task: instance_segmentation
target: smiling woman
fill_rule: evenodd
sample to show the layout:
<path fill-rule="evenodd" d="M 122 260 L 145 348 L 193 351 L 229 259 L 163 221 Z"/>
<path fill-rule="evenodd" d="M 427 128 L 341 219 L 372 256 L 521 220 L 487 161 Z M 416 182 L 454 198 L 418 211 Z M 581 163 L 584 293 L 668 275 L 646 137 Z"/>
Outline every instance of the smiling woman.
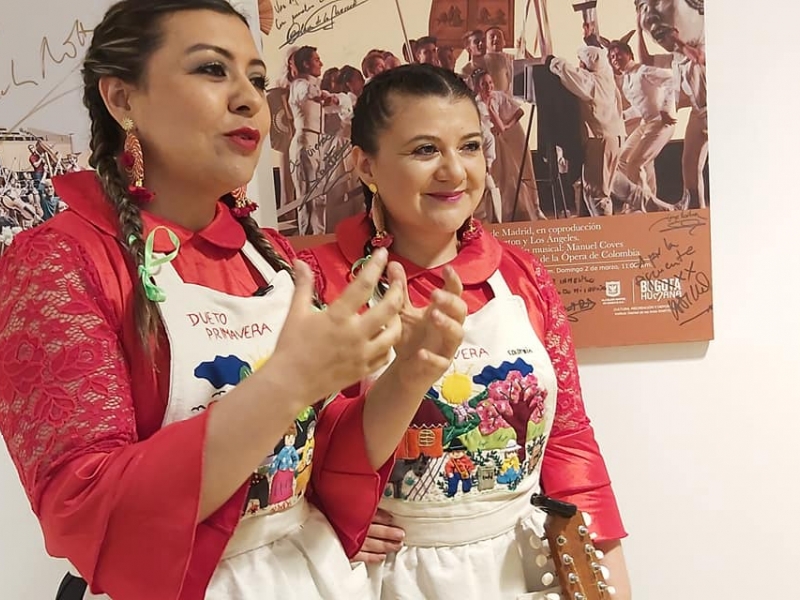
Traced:
<path fill-rule="evenodd" d="M 538 258 L 483 233 L 473 214 L 482 199 L 486 177 L 479 112 L 473 93 L 453 71 L 422 64 L 404 65 L 379 74 L 366 85 L 353 113 L 352 136 L 354 163 L 368 199 L 367 213 L 340 222 L 335 241 L 306 251 L 302 257 L 318 272 L 318 286 L 324 299 L 335 297 L 374 249 L 386 246 L 407 271 L 409 299 L 422 306 L 438 295 L 440 282 L 458 274 L 469 313 L 464 322 L 464 339 L 446 373 L 429 388 L 398 449 L 398 460 L 380 505 L 381 509 L 358 556 L 369 563 L 370 577 L 382 600 L 409 598 L 476 600 L 543 598 L 566 593 L 550 584 L 536 550 L 544 523 L 544 513 L 530 504 L 531 495 L 542 491 L 592 512 L 592 528 L 621 600 L 631 598 L 620 540 L 625 534 L 604 463 L 583 406 L 568 316 L 552 280 Z M 378 369 L 361 382 L 365 390 L 382 371 Z M 571 309 L 576 312 L 590 309 L 584 303 Z M 384 286 L 375 290 L 380 299 Z"/>
<path fill-rule="evenodd" d="M 359 549 L 391 468 L 394 449 L 425 391 L 444 373 L 461 339 L 464 310 L 455 276 L 430 307 L 434 317 L 401 326 L 405 272 L 378 252 L 347 291 L 320 312 L 309 269 L 297 261 L 285 238 L 257 226 L 243 189 L 252 176 L 271 121 L 265 98 L 266 70 L 244 18 L 226 0 L 124 0 L 112 6 L 96 28 L 83 65 L 84 101 L 91 120 L 91 170 L 57 177 L 53 184 L 70 209 L 16 238 L 0 264 L 0 430 L 42 529 L 49 554 L 68 559 L 91 588 L 70 574 L 58 594 L 59 600 L 102 598 L 117 600 L 261 600 L 265 594 L 287 600 L 349 600 L 367 597 L 364 567 L 351 567 L 348 557 Z M 407 356 L 363 395 L 349 399 L 335 394 L 385 364 L 391 347 L 402 348 Z M 392 282 L 383 300 L 363 314 L 362 308 L 386 268 Z"/>

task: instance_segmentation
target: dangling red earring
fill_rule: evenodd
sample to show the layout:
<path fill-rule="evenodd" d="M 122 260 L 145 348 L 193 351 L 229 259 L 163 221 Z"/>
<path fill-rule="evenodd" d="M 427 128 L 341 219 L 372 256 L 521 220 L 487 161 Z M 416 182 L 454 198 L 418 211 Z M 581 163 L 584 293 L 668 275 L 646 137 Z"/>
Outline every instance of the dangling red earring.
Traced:
<path fill-rule="evenodd" d="M 468 244 L 480 238 L 483 232 L 483 228 L 480 221 L 471 216 L 464 225 L 461 230 L 461 240 L 462 244 Z"/>
<path fill-rule="evenodd" d="M 230 210 L 234 216 L 238 218 L 243 218 L 247 217 L 258 208 L 258 205 L 247 197 L 247 186 L 242 186 L 232 191 L 231 194 L 235 201 L 234 207 Z"/>
<path fill-rule="evenodd" d="M 386 230 L 383 209 L 377 187 L 373 182 L 367 186 L 372 194 L 372 199 L 370 215 L 374 225 L 375 233 L 371 240 L 372 248 L 388 248 L 393 243 L 393 236 Z"/>
<path fill-rule="evenodd" d="M 125 118 L 121 125 L 125 133 L 123 152 L 121 158 L 122 165 L 125 171 L 128 181 L 128 191 L 131 196 L 140 203 L 147 203 L 153 200 L 154 196 L 153 192 L 144 187 L 144 167 L 143 154 L 140 142 L 135 132 L 135 126 L 133 120 L 129 118 Z"/>

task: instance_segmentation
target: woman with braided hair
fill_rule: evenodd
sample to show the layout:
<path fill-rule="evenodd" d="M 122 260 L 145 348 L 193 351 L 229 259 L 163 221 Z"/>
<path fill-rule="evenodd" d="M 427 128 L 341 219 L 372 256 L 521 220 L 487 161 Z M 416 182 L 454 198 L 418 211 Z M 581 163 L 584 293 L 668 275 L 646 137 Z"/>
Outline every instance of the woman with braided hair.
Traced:
<path fill-rule="evenodd" d="M 447 373 L 428 390 L 398 449 L 397 460 L 372 527 L 357 558 L 367 562 L 376 595 L 383 600 L 546 600 L 568 596 L 549 581 L 539 557 L 544 513 L 530 505 L 531 494 L 541 492 L 574 504 L 592 515 L 591 528 L 620 600 L 630 600 L 630 588 L 620 540 L 626 536 L 607 470 L 583 404 L 569 322 L 553 281 L 538 258 L 483 232 L 473 213 L 483 197 L 486 175 L 480 115 L 474 94 L 460 77 L 449 70 L 428 65 L 405 65 L 378 75 L 366 85 L 354 111 L 351 136 L 355 169 L 365 188 L 366 213 L 340 222 L 334 241 L 300 253 L 316 273 L 322 298 L 335 297 L 369 256 L 384 247 L 406 267 L 409 298 L 423 307 L 454 269 L 460 276 L 469 313 L 463 324 L 464 338 Z M 366 389 L 380 370 L 365 380 Z"/>
<path fill-rule="evenodd" d="M 362 599 L 366 579 L 363 566 L 352 568 L 347 558 L 360 547 L 391 468 L 395 448 L 426 389 L 446 370 L 460 341 L 464 308 L 455 274 L 430 304 L 424 322 L 400 323 L 407 310 L 403 268 L 378 252 L 351 285 L 323 311 L 314 306 L 312 276 L 277 232 L 260 229 L 250 215 L 254 206 L 241 191 L 253 173 L 270 120 L 265 98 L 266 72 L 243 17 L 224 0 L 124 0 L 111 7 L 95 30 L 83 65 L 84 99 L 92 124 L 91 171 L 65 175 L 54 182 L 69 209 L 16 239 L 0 264 L 0 429 L 43 532 L 48 553 L 68 559 L 91 588 L 68 576 L 58 597 L 165 600 Z M 336 393 L 385 363 L 393 345 L 405 354 L 365 395 L 346 399 Z M 385 270 L 388 292 L 366 312 L 363 307 Z"/>

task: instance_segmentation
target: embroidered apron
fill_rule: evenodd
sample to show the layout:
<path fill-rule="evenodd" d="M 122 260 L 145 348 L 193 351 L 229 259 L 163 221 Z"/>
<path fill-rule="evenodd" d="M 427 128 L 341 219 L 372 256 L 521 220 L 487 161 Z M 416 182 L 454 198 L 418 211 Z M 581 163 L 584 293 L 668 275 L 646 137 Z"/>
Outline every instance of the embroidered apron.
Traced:
<path fill-rule="evenodd" d="M 367 595 L 367 578 L 364 566 L 350 564 L 334 531 L 324 516 L 306 501 L 305 492 L 312 468 L 316 411 L 309 407 L 297 416 L 275 448 L 254 473 L 242 517 L 211 580 L 205 596 L 205 600 L 263 600 L 268 597 L 286 600 L 352 600 Z M 224 400 L 224 394 L 267 361 L 274 348 L 291 304 L 294 288 L 291 278 L 286 271 L 275 272 L 248 241 L 241 251 L 272 287 L 264 296 L 238 297 L 183 281 L 168 260 L 156 268 L 153 279 L 167 298 L 158 304 L 169 341 L 171 354 L 169 399 L 163 425 L 189 418 L 206 409 L 211 403 Z M 93 598 L 88 592 L 83 599 Z"/>
<path fill-rule="evenodd" d="M 523 298 L 512 294 L 498 270 L 487 280 L 495 297 L 464 321 L 465 338 L 449 370 L 430 391 L 401 442 L 398 457 L 380 506 L 393 515 L 394 523 L 406 531 L 405 546 L 382 564 L 369 568 L 373 591 L 383 599 L 428 600 L 543 599 L 559 590 L 541 583 L 545 570 L 537 565 L 540 543 L 531 537 L 543 535 L 544 514 L 530 505 L 531 494 L 539 490 L 541 460 L 553 420 L 558 382 L 548 354 L 530 323 Z"/>

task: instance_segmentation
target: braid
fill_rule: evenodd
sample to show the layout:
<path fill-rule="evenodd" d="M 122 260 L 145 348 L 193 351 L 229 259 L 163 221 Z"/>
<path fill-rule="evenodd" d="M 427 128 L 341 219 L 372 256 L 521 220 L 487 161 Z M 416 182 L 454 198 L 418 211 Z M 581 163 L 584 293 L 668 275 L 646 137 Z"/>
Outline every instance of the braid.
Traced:
<path fill-rule="evenodd" d="M 118 217 L 121 237 L 120 242 L 131 258 L 136 269 L 144 263 L 144 250 L 143 227 L 139 205 L 129 197 L 125 178 L 121 172 L 116 156 L 122 146 L 123 134 L 120 127 L 108 112 L 96 88 L 86 92 L 85 103 L 89 111 L 92 124 L 91 129 L 92 136 L 90 146 L 92 152 L 88 163 L 96 170 L 107 197 L 112 204 Z M 134 284 L 134 313 L 140 338 L 146 350 L 150 349 L 149 341 L 158 333 L 159 318 L 156 306 L 146 297 L 144 287 Z"/>
<path fill-rule="evenodd" d="M 274 248 L 264 235 L 261 228 L 253 218 L 249 216 L 237 218 L 245 232 L 247 241 L 251 243 L 259 253 L 275 271 L 286 270 L 294 281 L 294 272 L 291 266 Z M 229 194 L 222 198 L 223 202 L 230 207 L 234 207 L 234 198 Z M 313 298 L 315 306 L 323 307 L 315 289 Z"/>
<path fill-rule="evenodd" d="M 91 120 L 90 165 L 95 169 L 110 203 L 117 214 L 122 244 L 137 270 L 144 262 L 143 226 L 139 207 L 128 191 L 127 182 L 116 160 L 123 148 L 124 134 L 120 126 L 108 111 L 99 90 L 99 83 L 103 77 L 114 77 L 133 84 L 142 83 L 149 59 L 163 43 L 164 32 L 160 24 L 163 18 L 174 13 L 189 10 L 210 10 L 219 14 L 237 17 L 246 25 L 248 20 L 226 0 L 119 0 L 108 9 L 102 20 L 94 29 L 89 47 L 84 58 L 82 71 L 83 85 L 83 101 Z M 160 321 L 157 306 L 147 298 L 143 286 L 134 283 L 134 314 L 138 332 L 147 355 L 151 355 L 157 341 Z"/>

